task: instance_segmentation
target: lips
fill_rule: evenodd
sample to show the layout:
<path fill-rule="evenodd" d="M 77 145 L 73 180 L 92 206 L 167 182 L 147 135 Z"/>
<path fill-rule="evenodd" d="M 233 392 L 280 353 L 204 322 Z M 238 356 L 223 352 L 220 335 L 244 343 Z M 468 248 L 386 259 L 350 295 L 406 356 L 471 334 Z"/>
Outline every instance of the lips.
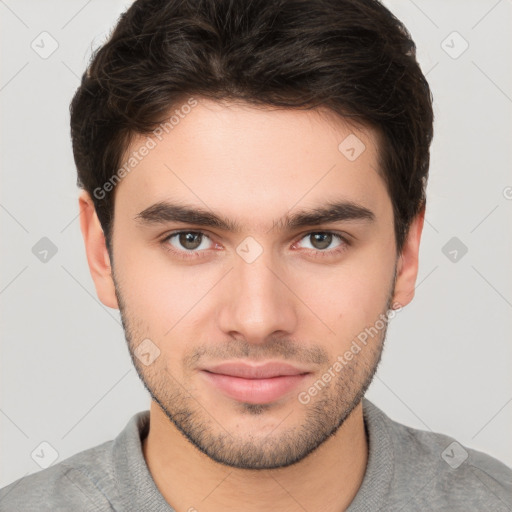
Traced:
<path fill-rule="evenodd" d="M 229 398 L 248 403 L 261 404 L 274 402 L 289 393 L 301 383 L 311 373 L 304 369 L 293 366 L 287 363 L 273 362 L 257 365 L 235 362 L 228 362 L 202 369 L 201 373 L 209 384 Z"/>
<path fill-rule="evenodd" d="M 309 373 L 305 370 L 298 368 L 286 363 L 270 362 L 260 365 L 250 365 L 243 363 L 231 362 L 233 363 L 224 363 L 207 368 L 205 370 L 213 373 L 226 375 L 248 379 L 264 379 L 282 376 L 288 376 Z"/>

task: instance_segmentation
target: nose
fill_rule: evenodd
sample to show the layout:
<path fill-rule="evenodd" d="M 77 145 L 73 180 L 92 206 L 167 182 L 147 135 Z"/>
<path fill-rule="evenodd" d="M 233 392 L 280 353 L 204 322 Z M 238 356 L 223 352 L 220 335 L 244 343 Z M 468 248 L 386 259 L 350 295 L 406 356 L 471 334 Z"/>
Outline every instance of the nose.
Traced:
<path fill-rule="evenodd" d="M 231 337 L 241 337 L 249 343 L 256 344 L 264 344 L 270 337 L 278 335 L 290 335 L 296 330 L 298 321 L 297 313 L 300 302 L 290 289 L 282 268 L 278 266 L 272 261 L 272 257 L 263 252 L 255 261 L 249 263 L 240 258 L 235 258 L 234 267 L 224 282 L 222 291 L 224 298 L 218 316 L 219 329 Z"/>

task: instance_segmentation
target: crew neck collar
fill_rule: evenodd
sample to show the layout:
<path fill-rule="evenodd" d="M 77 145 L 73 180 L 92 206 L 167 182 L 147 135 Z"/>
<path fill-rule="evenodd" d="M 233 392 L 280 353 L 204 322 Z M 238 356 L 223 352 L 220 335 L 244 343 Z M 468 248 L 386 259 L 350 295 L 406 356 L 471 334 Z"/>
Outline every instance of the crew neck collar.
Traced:
<path fill-rule="evenodd" d="M 142 441 L 149 433 L 150 412 L 147 410 L 136 413 L 129 421 L 124 429 L 116 438 L 113 445 L 113 465 L 115 482 L 124 511 L 140 512 L 141 509 L 153 512 L 175 512 L 173 508 L 168 504 L 158 489 L 150 473 L 142 452 Z M 382 508 L 389 490 L 394 470 L 394 459 L 392 443 L 386 424 L 389 420 L 383 412 L 367 399 L 363 397 L 363 414 L 369 449 L 367 465 L 361 486 L 346 512 L 355 512 L 374 511 Z"/>

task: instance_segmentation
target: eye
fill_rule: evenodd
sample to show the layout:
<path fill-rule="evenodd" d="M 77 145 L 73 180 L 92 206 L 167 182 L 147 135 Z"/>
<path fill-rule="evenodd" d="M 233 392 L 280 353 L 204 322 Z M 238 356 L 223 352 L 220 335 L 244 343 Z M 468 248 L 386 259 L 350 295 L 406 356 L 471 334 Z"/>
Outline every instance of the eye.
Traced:
<path fill-rule="evenodd" d="M 338 234 L 330 232 L 310 232 L 300 240 L 305 240 L 309 241 L 310 247 L 305 247 L 317 252 L 331 254 L 340 252 L 346 248 L 349 244 L 345 238 Z M 338 243 L 333 246 L 333 242 Z"/>
<path fill-rule="evenodd" d="M 200 231 L 179 231 L 167 235 L 161 242 L 164 246 L 165 250 L 180 258 L 193 258 L 202 257 L 207 255 L 207 250 L 218 247 L 207 234 Z M 308 241 L 310 246 L 305 248 L 308 252 L 312 252 L 312 256 L 317 257 L 322 257 L 335 256 L 347 249 L 350 244 L 349 240 L 339 234 L 331 232 L 310 232 L 304 236 L 294 244 L 294 248 L 304 240 Z"/>
<path fill-rule="evenodd" d="M 210 248 L 211 239 L 205 234 L 201 232 L 191 231 L 181 231 L 179 232 L 172 233 L 162 240 L 162 242 L 167 250 L 184 257 L 195 257 L 197 253 Z"/>

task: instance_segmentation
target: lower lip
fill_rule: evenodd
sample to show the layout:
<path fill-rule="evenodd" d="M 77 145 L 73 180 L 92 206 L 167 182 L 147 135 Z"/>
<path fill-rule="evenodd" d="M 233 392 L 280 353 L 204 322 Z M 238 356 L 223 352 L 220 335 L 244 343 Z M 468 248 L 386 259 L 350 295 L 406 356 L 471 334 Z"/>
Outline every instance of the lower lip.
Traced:
<path fill-rule="evenodd" d="M 249 379 L 202 371 L 201 373 L 207 378 L 209 382 L 226 395 L 231 398 L 243 402 L 257 404 L 265 404 L 273 402 L 284 396 L 302 383 L 308 374 L 291 375 L 268 378 L 256 379 Z"/>

